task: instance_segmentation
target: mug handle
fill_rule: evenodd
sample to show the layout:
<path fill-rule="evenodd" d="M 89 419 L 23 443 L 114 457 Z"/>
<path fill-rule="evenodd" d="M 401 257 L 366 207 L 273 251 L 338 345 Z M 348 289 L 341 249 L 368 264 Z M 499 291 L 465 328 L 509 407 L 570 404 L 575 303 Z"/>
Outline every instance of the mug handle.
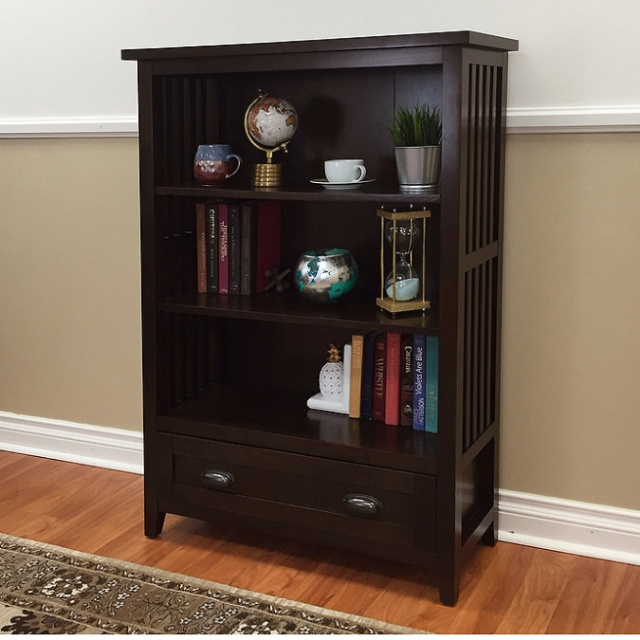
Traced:
<path fill-rule="evenodd" d="M 356 180 L 356 182 L 363 181 L 366 175 L 366 169 L 364 165 L 357 165 L 356 168 L 360 173 L 359 177 Z"/>
<path fill-rule="evenodd" d="M 231 177 L 236 174 L 242 165 L 242 161 L 241 157 L 235 154 L 231 154 L 224 160 L 227 161 L 231 159 L 235 159 L 237 161 L 237 165 L 235 169 L 230 173 L 229 172 L 226 176 L 227 179 Z"/>

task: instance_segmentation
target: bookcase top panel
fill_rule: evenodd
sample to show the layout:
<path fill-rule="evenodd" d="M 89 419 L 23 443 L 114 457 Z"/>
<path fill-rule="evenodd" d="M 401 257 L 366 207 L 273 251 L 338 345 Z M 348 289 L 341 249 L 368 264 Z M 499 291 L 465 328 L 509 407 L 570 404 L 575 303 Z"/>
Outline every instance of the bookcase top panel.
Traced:
<path fill-rule="evenodd" d="M 183 58 L 222 57 L 240 55 L 245 56 L 283 54 L 305 54 L 321 52 L 353 52 L 377 49 L 397 50 L 428 47 L 437 47 L 461 45 L 477 48 L 501 51 L 516 51 L 518 47 L 518 40 L 472 31 L 457 31 L 455 32 L 442 32 L 329 39 L 249 44 L 133 49 L 122 50 L 122 60 L 157 60 Z"/>

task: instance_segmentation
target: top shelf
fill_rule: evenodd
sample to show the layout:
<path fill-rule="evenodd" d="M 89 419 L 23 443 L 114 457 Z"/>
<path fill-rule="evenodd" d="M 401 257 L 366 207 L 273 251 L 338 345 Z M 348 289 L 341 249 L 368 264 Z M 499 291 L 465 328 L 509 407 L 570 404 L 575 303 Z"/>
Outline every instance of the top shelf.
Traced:
<path fill-rule="evenodd" d="M 372 183 L 364 184 L 352 189 L 329 189 L 309 183 L 289 183 L 277 188 L 258 188 L 238 182 L 230 182 L 228 186 L 204 186 L 196 184 L 164 185 L 156 187 L 156 194 L 167 196 L 186 196 L 204 198 L 260 199 L 269 200 L 308 201 L 326 201 L 390 203 L 421 205 L 440 204 L 440 193 L 436 191 L 400 191 L 396 188 L 391 190 L 387 185 Z"/>

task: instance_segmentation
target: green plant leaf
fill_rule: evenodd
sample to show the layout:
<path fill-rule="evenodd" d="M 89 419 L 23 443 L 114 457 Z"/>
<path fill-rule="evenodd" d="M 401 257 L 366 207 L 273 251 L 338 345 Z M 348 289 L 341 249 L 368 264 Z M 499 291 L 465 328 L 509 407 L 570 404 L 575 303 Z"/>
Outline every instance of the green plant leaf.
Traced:
<path fill-rule="evenodd" d="M 387 127 L 392 136 L 395 146 L 429 146 L 441 144 L 442 128 L 441 113 L 437 107 L 431 107 L 416 104 L 412 109 L 401 107 L 397 108 L 393 119 Z"/>

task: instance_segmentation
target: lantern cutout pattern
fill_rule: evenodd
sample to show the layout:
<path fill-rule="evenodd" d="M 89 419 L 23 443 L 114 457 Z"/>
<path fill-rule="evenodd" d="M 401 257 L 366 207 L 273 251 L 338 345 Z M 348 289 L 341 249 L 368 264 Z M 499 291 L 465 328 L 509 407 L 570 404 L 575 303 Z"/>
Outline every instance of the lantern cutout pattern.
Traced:
<path fill-rule="evenodd" d="M 341 400 L 343 393 L 343 381 L 344 365 L 341 359 L 339 350 L 335 344 L 331 343 L 328 353 L 328 360 L 323 366 L 319 375 L 319 385 L 321 394 L 326 400 L 336 402 Z"/>
<path fill-rule="evenodd" d="M 351 344 L 343 345 L 341 357 L 339 348 L 334 344 L 330 342 L 327 361 L 322 367 L 319 374 L 319 382 L 320 392 L 307 399 L 307 406 L 312 409 L 344 414 L 349 414 L 351 356 Z"/>

